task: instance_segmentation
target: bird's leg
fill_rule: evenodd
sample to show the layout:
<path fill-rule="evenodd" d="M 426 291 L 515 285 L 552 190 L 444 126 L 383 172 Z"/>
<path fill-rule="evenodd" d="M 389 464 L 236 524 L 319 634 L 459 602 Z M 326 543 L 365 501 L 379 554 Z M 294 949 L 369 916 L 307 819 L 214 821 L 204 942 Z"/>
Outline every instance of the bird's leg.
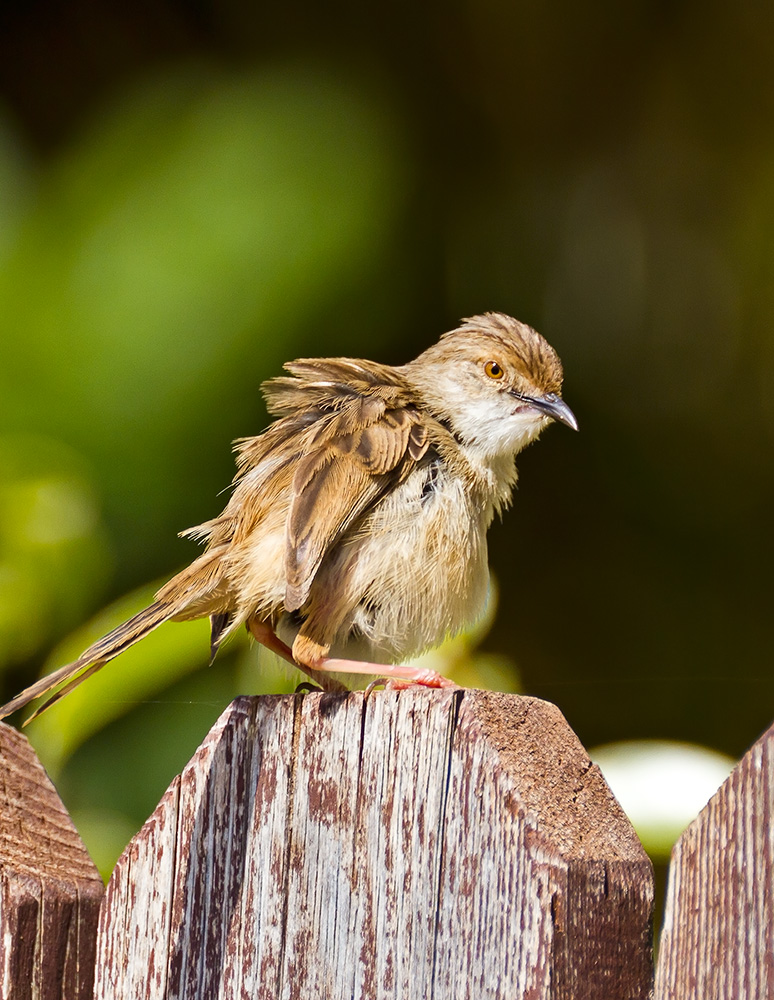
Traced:
<path fill-rule="evenodd" d="M 417 685 L 433 688 L 442 688 L 459 687 L 456 683 L 433 670 L 415 667 L 408 664 L 380 664 L 336 658 L 326 658 L 314 664 L 317 671 L 329 671 L 351 673 L 376 674 L 386 682 L 386 686 L 393 690 L 398 690 Z"/>
<path fill-rule="evenodd" d="M 293 661 L 297 664 L 305 663 L 306 667 L 317 672 L 337 672 L 375 675 L 386 680 L 388 686 L 392 689 L 403 689 L 415 684 L 433 688 L 458 687 L 454 682 L 433 670 L 419 668 L 404 664 L 381 664 L 338 658 L 327 657 L 327 649 L 308 637 L 299 634 L 294 641 L 292 653 Z"/>
<path fill-rule="evenodd" d="M 247 622 L 247 629 L 259 643 L 285 660 L 293 666 L 307 675 L 311 680 L 325 691 L 341 693 L 348 691 L 345 685 L 321 672 L 294 659 L 291 649 L 277 636 L 272 628 L 266 623 L 251 617 Z"/>
<path fill-rule="evenodd" d="M 298 666 L 293 658 L 291 649 L 278 637 L 269 625 L 254 618 L 247 620 L 247 628 L 256 640 L 268 649 L 295 666 Z"/>
<path fill-rule="evenodd" d="M 456 687 L 455 683 L 437 672 L 404 664 L 381 664 L 362 661 L 327 657 L 325 647 L 302 635 L 297 636 L 292 650 L 281 640 L 267 623 L 253 618 L 247 621 L 247 628 L 256 640 L 308 676 L 324 690 L 341 693 L 349 690 L 342 684 L 327 674 L 335 672 L 375 675 L 385 680 L 388 687 L 394 690 L 408 688 L 414 684 L 434 688 Z"/>

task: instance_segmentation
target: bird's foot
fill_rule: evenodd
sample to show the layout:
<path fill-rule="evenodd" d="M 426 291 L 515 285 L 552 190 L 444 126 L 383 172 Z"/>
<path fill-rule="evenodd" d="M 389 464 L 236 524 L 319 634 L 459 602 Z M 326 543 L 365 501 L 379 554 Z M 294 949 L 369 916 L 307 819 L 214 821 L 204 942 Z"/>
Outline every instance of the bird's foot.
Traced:
<path fill-rule="evenodd" d="M 454 682 L 434 671 L 425 670 L 416 672 L 427 676 L 410 679 L 404 678 L 390 678 L 382 676 L 371 681 L 365 689 L 364 696 L 366 702 L 376 688 L 381 687 L 386 691 L 399 691 L 408 689 L 417 685 L 435 688 L 454 688 L 459 687 Z"/>
<path fill-rule="evenodd" d="M 417 685 L 433 688 L 455 688 L 459 685 L 435 671 L 404 664 L 381 664 L 336 658 L 324 658 L 315 663 L 315 670 L 320 671 L 335 671 L 349 673 L 377 674 L 377 680 L 371 682 L 367 690 L 371 690 L 377 686 L 382 685 L 389 690 L 401 690 Z"/>
<path fill-rule="evenodd" d="M 406 689 L 415 685 L 432 688 L 456 688 L 459 686 L 455 682 L 435 671 L 427 669 L 416 669 L 413 676 L 409 677 L 393 678 L 387 681 L 386 687 L 391 690 L 401 690 Z"/>

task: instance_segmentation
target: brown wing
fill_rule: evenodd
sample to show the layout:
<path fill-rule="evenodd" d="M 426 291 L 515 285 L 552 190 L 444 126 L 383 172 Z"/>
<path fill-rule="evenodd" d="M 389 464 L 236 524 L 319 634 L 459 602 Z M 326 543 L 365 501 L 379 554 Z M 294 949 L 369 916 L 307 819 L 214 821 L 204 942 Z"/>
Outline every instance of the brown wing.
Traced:
<path fill-rule="evenodd" d="M 271 411 L 289 415 L 305 404 L 314 407 L 317 418 L 305 441 L 305 454 L 300 458 L 294 473 L 286 533 L 286 609 L 292 611 L 302 606 L 325 555 L 346 530 L 412 469 L 428 449 L 428 431 L 417 409 L 409 386 L 395 369 L 347 359 L 296 362 L 286 367 L 297 377 L 277 379 L 265 387 Z"/>

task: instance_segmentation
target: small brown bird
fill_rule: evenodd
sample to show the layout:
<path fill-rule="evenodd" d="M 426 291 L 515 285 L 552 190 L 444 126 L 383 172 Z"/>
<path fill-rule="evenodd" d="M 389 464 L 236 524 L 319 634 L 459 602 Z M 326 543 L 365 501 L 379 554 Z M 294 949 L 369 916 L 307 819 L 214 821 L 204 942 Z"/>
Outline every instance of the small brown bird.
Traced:
<path fill-rule="evenodd" d="M 153 604 L 88 648 L 77 660 L 41 679 L 0 709 L 0 719 L 63 684 L 40 712 L 165 621 L 211 617 L 211 656 L 231 633 L 245 624 L 255 638 L 328 688 L 342 689 L 326 672 L 365 673 L 438 687 L 451 683 L 436 673 L 400 663 L 470 625 L 482 612 L 488 590 L 487 530 L 495 514 L 508 505 L 517 479 L 515 456 L 554 419 L 577 430 L 575 416 L 561 398 L 562 368 L 557 354 L 535 330 L 503 314 L 489 313 L 468 319 L 407 365 L 396 367 L 346 358 L 298 360 L 284 366 L 289 374 L 262 385 L 270 413 L 278 417 L 261 435 L 238 440 L 234 495 L 221 515 L 182 534 L 207 541 L 206 551 L 158 591 Z"/>

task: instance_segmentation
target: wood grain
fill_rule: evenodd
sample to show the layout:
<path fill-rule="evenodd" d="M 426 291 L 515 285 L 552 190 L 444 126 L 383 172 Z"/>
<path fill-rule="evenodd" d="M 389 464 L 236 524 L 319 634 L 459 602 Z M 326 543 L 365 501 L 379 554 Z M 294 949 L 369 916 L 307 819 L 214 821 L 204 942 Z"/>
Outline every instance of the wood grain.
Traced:
<path fill-rule="evenodd" d="M 96 997 L 107 998 L 351 998 L 561 998 L 565 1000 L 647 998 L 652 988 L 650 933 L 652 882 L 650 865 L 623 814 L 556 707 L 532 699 L 479 692 L 410 691 L 361 694 L 239 699 L 231 705 L 120 860 L 109 885 L 100 921 Z"/>
<path fill-rule="evenodd" d="M 0 723 L 0 997 L 7 1000 L 87 1000 L 92 994 L 98 913 L 104 890 L 102 881 L 40 762 L 26 739 L 12 727 Z"/>
<path fill-rule="evenodd" d="M 682 836 L 673 850 L 656 981 L 656 995 L 659 1000 L 768 1000 L 774 995 L 774 726 L 761 737 Z"/>

